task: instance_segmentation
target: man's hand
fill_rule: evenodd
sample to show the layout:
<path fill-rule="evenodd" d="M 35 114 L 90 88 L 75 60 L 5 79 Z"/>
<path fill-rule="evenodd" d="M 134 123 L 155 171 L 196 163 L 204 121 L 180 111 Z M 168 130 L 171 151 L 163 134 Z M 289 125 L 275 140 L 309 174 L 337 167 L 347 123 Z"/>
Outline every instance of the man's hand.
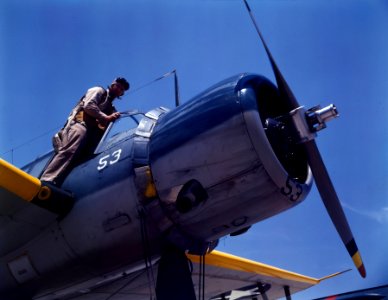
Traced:
<path fill-rule="evenodd" d="M 105 127 L 111 122 L 114 121 L 120 117 L 120 113 L 119 112 L 115 112 L 110 115 L 106 116 L 106 117 L 103 121 L 101 125 Z"/>
<path fill-rule="evenodd" d="M 108 116 L 108 123 L 113 121 L 119 118 L 120 117 L 120 113 L 119 112 L 115 112 Z"/>

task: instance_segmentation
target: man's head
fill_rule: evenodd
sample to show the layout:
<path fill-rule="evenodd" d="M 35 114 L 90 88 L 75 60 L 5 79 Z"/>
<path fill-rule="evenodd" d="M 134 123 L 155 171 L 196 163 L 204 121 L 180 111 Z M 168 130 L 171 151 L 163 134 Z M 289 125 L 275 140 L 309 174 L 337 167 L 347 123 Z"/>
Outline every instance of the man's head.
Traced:
<path fill-rule="evenodd" d="M 111 84 L 109 89 L 112 94 L 116 97 L 119 97 L 125 94 L 123 93 L 128 90 L 130 87 L 130 85 L 126 79 L 122 77 L 119 77 L 115 79 L 114 80 Z"/>

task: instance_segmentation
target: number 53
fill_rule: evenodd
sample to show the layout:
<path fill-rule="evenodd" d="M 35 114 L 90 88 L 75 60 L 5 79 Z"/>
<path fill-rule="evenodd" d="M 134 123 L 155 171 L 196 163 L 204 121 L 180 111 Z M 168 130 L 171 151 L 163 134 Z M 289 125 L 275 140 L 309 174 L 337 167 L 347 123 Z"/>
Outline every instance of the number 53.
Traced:
<path fill-rule="evenodd" d="M 120 148 L 112 153 L 104 156 L 100 158 L 99 163 L 98 167 L 97 165 L 97 170 L 100 171 L 107 167 L 108 165 L 112 165 L 118 162 L 120 158 L 122 150 Z"/>

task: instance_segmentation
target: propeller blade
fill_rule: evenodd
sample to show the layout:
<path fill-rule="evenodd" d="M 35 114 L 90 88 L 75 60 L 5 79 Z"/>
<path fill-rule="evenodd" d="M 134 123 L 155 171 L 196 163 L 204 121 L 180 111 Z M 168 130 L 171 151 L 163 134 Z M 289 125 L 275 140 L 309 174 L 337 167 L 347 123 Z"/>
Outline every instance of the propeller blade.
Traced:
<path fill-rule="evenodd" d="M 314 139 L 303 144 L 307 155 L 309 165 L 311 169 L 319 192 L 330 217 L 350 255 L 361 276 L 366 278 L 366 271 L 356 244 L 341 205 L 335 190 L 322 159 Z M 289 107 L 290 111 L 300 106 L 276 64 L 274 59 L 266 44 L 264 39 L 256 23 L 255 19 L 249 6 L 247 0 L 243 0 L 269 59 L 276 78 L 278 88 L 280 93 L 281 99 L 287 102 Z"/>
<path fill-rule="evenodd" d="M 346 248 L 359 272 L 362 277 L 366 278 L 366 271 L 357 246 L 348 223 L 339 199 L 330 178 L 314 139 L 304 144 L 309 164 L 313 174 L 316 184 L 318 190 L 329 215 Z"/>
<path fill-rule="evenodd" d="M 166 246 L 159 263 L 156 287 L 156 296 L 158 300 L 179 300 L 184 299 L 191 300 L 195 300 L 196 297 L 189 266 L 189 261 L 184 252 L 171 244 Z"/>
<path fill-rule="evenodd" d="M 264 47 L 271 64 L 276 80 L 279 91 L 282 99 L 287 99 L 289 106 L 289 111 L 290 111 L 300 106 L 284 78 L 277 65 L 268 47 L 267 46 L 263 36 L 256 22 L 252 12 L 246 0 L 244 2 L 257 32 Z"/>

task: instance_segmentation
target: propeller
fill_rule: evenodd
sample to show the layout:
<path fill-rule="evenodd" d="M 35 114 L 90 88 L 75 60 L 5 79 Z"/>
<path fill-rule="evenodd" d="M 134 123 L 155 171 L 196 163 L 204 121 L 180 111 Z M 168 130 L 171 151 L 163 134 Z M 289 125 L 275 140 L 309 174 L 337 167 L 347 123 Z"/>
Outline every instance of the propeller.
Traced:
<path fill-rule="evenodd" d="M 341 205 L 321 156 L 314 139 L 310 139 L 303 142 L 303 144 L 307 157 L 308 163 L 312 171 L 316 184 L 318 190 L 329 215 L 334 225 L 346 248 L 359 272 L 362 277 L 366 278 L 366 271 L 352 233 Z M 243 0 L 270 61 L 275 77 L 281 98 L 285 101 L 290 111 L 300 108 L 300 106 L 280 71 L 274 60 L 256 23 L 255 19 L 249 6 L 247 0 Z"/>

